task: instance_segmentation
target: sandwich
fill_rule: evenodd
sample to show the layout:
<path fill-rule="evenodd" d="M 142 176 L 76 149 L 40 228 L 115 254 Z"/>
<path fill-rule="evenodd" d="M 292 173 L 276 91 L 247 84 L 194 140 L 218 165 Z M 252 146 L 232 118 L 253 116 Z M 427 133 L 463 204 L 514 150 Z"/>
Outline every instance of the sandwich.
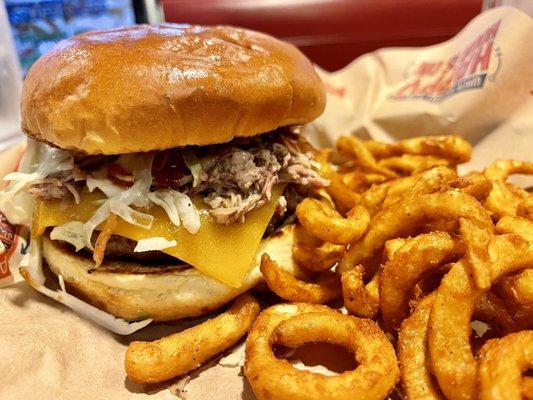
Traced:
<path fill-rule="evenodd" d="M 28 137 L 26 150 L 18 171 L 4 177 L 10 183 L 0 194 L 0 209 L 12 223 L 30 226 L 31 248 L 21 267 L 21 274 L 35 288 L 119 333 L 128 333 L 142 325 L 124 326 L 112 321 L 166 321 L 198 316 L 214 311 L 262 280 L 257 263 L 265 251 L 286 268 L 295 268 L 291 259 L 295 207 L 302 198 L 330 183 L 319 175 L 312 148 L 299 133 L 298 127 L 315 119 L 325 109 L 325 90 L 310 61 L 294 46 L 257 32 L 225 26 L 213 27 L 172 25 L 142 26 L 85 33 L 59 43 L 31 67 L 24 82 L 21 103 L 22 130 Z M 51 278 L 60 284 L 57 290 L 49 288 Z"/>

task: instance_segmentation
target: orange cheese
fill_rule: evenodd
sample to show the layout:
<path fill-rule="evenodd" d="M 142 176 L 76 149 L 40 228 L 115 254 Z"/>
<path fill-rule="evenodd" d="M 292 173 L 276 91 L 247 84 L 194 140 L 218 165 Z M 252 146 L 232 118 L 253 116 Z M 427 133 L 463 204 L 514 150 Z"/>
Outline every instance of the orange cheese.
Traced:
<path fill-rule="evenodd" d="M 264 232 L 273 214 L 282 191 L 281 186 L 273 189 L 272 200 L 262 207 L 247 214 L 245 222 L 226 225 L 218 224 L 208 212 L 205 205 L 198 199 L 193 200 L 200 213 L 201 227 L 197 233 L 191 234 L 184 227 L 172 224 L 167 215 L 161 207 L 153 205 L 148 211 L 141 210 L 155 217 L 151 229 L 140 228 L 119 218 L 114 234 L 137 241 L 141 239 L 160 236 L 168 240 L 176 240 L 177 245 L 162 251 L 180 259 L 232 287 L 239 287 L 250 269 Z M 67 222 L 76 220 L 84 222 L 88 220 L 100 205 L 104 197 L 102 193 L 84 193 L 79 204 L 57 201 L 37 202 L 33 218 L 32 235 L 39 236 L 49 227 L 61 225 Z"/>

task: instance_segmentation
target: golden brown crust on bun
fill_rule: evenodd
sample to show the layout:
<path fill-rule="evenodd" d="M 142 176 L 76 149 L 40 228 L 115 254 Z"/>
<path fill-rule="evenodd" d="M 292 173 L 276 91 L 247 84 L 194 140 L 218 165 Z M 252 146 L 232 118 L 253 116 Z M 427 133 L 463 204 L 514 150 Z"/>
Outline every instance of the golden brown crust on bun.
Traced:
<path fill-rule="evenodd" d="M 30 137 L 65 149 L 78 150 L 91 154 L 113 154 L 157 150 L 188 145 L 205 145 L 226 142 L 236 137 L 252 136 L 284 126 L 309 122 L 322 113 L 326 101 L 323 86 L 310 61 L 295 47 L 265 34 L 226 26 L 212 27 L 165 25 L 154 27 L 142 26 L 81 34 L 60 43 L 31 67 L 24 84 L 21 104 L 22 130 Z"/>
<path fill-rule="evenodd" d="M 228 286 L 204 274 L 195 268 L 191 268 L 164 273 L 146 274 L 135 274 L 100 271 L 86 272 L 95 266 L 92 260 L 69 251 L 65 251 L 65 247 L 47 237 L 43 237 L 43 250 L 44 258 L 52 272 L 57 275 L 61 274 L 66 284 L 68 291 L 97 307 L 126 320 L 137 320 L 152 318 L 156 321 L 166 321 L 198 316 L 206 314 L 217 309 L 260 282 L 262 278 L 259 268 L 260 257 L 265 252 L 290 272 L 298 272 L 298 267 L 293 263 L 291 250 L 294 233 L 294 225 L 286 226 L 281 232 L 262 241 L 256 257 L 256 267 L 248 274 L 242 287 L 237 289 Z"/>

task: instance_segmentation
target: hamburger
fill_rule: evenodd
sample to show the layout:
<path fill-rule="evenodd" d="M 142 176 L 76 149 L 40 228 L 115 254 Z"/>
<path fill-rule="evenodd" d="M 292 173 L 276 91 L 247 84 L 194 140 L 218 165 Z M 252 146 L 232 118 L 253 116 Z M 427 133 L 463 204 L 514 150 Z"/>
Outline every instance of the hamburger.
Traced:
<path fill-rule="evenodd" d="M 85 33 L 61 42 L 32 66 L 24 82 L 21 104 L 22 130 L 28 137 L 27 148 L 18 171 L 5 177 L 11 182 L 0 194 L 0 207 L 11 223 L 31 226 L 31 251 L 20 271 L 29 284 L 115 331 L 130 331 L 112 324 L 109 315 L 128 321 L 166 321 L 198 316 L 215 310 L 261 281 L 258 260 L 264 251 L 286 268 L 295 269 L 291 259 L 295 205 L 306 195 L 329 184 L 317 172 L 310 145 L 299 135 L 297 126 L 311 121 L 321 114 L 325 105 L 325 90 L 310 61 L 294 46 L 257 32 L 225 26 L 217 27 L 164 25 L 155 27 L 146 25 L 122 29 Z M 50 290 L 41 267 L 42 261 L 60 281 L 60 291 Z"/>

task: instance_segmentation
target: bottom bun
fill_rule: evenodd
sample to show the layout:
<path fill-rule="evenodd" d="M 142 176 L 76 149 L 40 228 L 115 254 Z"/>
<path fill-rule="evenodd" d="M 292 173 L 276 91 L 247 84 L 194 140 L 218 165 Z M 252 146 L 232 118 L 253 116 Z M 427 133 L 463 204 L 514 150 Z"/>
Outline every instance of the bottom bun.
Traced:
<path fill-rule="evenodd" d="M 167 321 L 199 316 L 214 311 L 242 293 L 253 287 L 263 279 L 259 269 L 260 255 L 266 253 L 290 272 L 297 273 L 297 268 L 292 259 L 292 245 L 294 237 L 294 224 L 285 227 L 277 234 L 262 240 L 255 259 L 253 269 L 249 272 L 240 288 L 233 288 L 193 268 L 177 268 L 169 272 L 145 273 L 108 272 L 119 269 L 135 270 L 140 264 L 132 262 L 114 261 L 104 262 L 106 271 L 97 270 L 89 273 L 95 263 L 90 259 L 76 254 L 67 247 L 46 237 L 42 238 L 44 258 L 53 274 L 62 276 L 69 292 L 97 307 L 125 320 L 133 321 L 151 318 L 155 321 Z"/>

